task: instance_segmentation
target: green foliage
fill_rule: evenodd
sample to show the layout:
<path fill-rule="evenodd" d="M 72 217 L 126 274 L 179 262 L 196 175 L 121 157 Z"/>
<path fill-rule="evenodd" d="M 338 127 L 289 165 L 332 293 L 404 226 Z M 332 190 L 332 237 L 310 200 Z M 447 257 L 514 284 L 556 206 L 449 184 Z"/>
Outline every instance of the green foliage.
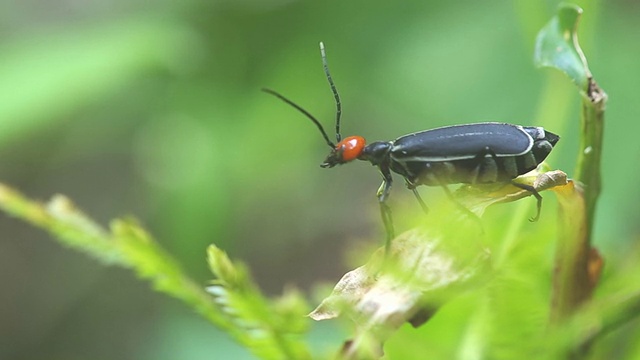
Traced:
<path fill-rule="evenodd" d="M 212 271 L 217 278 L 209 289 L 214 297 L 206 293 L 203 288 L 188 277 L 177 263 L 136 221 L 119 219 L 112 221 L 111 231 L 102 228 L 76 208 L 68 199 L 59 195 L 43 205 L 26 198 L 17 192 L 0 184 L 0 208 L 6 212 L 44 229 L 63 244 L 89 255 L 106 264 L 122 266 L 134 270 L 140 278 L 150 281 L 154 289 L 180 300 L 213 324 L 224 330 L 258 356 L 268 359 L 309 358 L 305 345 L 293 334 L 303 334 L 307 327 L 303 317 L 307 307 L 299 294 L 293 291 L 272 303 L 263 297 L 251 280 L 243 265 L 232 263 L 224 253 L 212 245 L 207 252 Z"/>
<path fill-rule="evenodd" d="M 307 71 L 311 65 L 297 60 L 302 49 L 263 56 L 258 35 L 247 47 L 235 37 L 213 36 L 216 51 L 212 68 L 224 69 L 204 81 L 189 79 L 194 59 L 187 58 L 201 42 L 196 29 L 143 16 L 114 26 L 99 26 L 87 37 L 61 33 L 29 46 L 10 48 L 0 63 L 0 93 L 9 106 L 0 108 L 0 142 L 34 129 L 113 92 L 142 74 L 155 71 L 186 75 L 169 91 L 172 104 L 161 104 L 157 114 L 171 121 L 154 122 L 141 143 L 145 153 L 139 159 L 150 178 L 157 177 L 159 205 L 169 208 L 164 217 L 176 225 L 166 237 L 178 240 L 215 237 L 220 243 L 207 249 L 207 259 L 214 278 L 206 290 L 133 219 L 115 219 L 108 230 L 81 212 L 66 197 L 58 196 L 46 204 L 39 204 L 0 184 L 0 209 L 47 231 L 63 245 L 85 253 L 105 264 L 129 268 L 159 291 L 178 299 L 258 357 L 268 359 L 311 359 L 342 349 L 343 358 L 377 357 L 384 351 L 391 359 L 438 358 L 629 358 L 640 356 L 640 348 L 635 343 L 640 303 L 638 249 L 626 254 L 627 262 L 612 263 L 602 276 L 602 258 L 593 246 L 595 213 L 600 187 L 600 167 L 606 94 L 595 84 L 577 37 L 581 8 L 565 4 L 538 34 L 534 56 L 536 65 L 555 68 L 569 76 L 582 95 L 581 130 L 575 181 L 558 181 L 541 185 L 542 178 L 558 172 L 520 178 L 546 193 L 541 221 L 530 226 L 531 202 L 523 199 L 516 205 L 492 206 L 526 197 L 530 194 L 508 186 L 490 190 L 462 187 L 454 195 L 473 212 L 484 215 L 482 231 L 453 209 L 436 204 L 425 222 L 423 215 L 409 217 L 407 208 L 397 212 L 399 222 L 422 226 L 396 238 L 391 258 L 376 252 L 367 264 L 347 273 L 333 292 L 311 315 L 314 320 L 340 319 L 357 327 L 351 336 L 313 353 L 306 338 L 311 323 L 306 302 L 298 290 L 288 290 L 278 298 L 266 297 L 243 263 L 231 260 L 221 248 L 226 235 L 210 223 L 224 223 L 233 211 L 242 212 L 241 227 L 254 215 L 270 212 L 281 190 L 303 203 L 286 213 L 286 227 L 300 227 L 304 233 L 321 233 L 315 222 L 303 224 L 301 219 L 335 215 L 337 229 L 357 215 L 351 206 L 336 209 L 334 196 L 314 200 L 314 206 L 307 206 L 313 176 L 291 166 L 299 158 L 307 162 L 318 133 L 280 138 L 280 127 L 292 128 L 290 122 L 265 120 L 267 108 L 274 119 L 274 104 L 239 86 L 260 70 L 253 61 L 244 69 L 238 60 L 255 48 L 261 63 L 281 63 L 281 72 L 270 70 L 269 77 L 303 88 L 295 96 L 316 96 L 312 88 L 289 79 Z M 405 42 L 384 40 L 388 28 L 368 29 L 365 37 L 377 43 L 362 43 L 362 57 L 368 59 L 365 81 L 384 83 L 384 101 L 367 102 L 369 114 L 391 114 L 398 131 L 417 117 L 423 129 L 424 98 L 434 99 L 433 83 L 443 84 L 437 90 L 456 94 L 450 101 L 429 101 L 429 119 L 471 108 L 474 116 L 507 108 L 518 95 L 507 85 L 508 102 L 500 88 L 487 92 L 484 82 L 523 71 L 506 67 L 483 75 L 468 64 L 496 62 L 491 42 L 502 35 L 495 31 L 495 4 L 478 8 L 449 8 L 439 16 L 446 31 L 468 33 L 468 28 L 450 25 L 487 16 L 478 37 L 462 36 L 462 43 L 420 26 L 404 30 Z M 564 126 L 552 119 L 565 117 L 570 98 L 552 77 L 544 94 L 538 117 L 553 131 Z M 257 255 L 275 264 L 279 246 L 265 235 L 253 237 Z M 244 190 L 259 181 L 260 185 L 230 204 L 206 205 L 226 197 L 225 180 Z M 524 27 L 532 29 L 547 16 L 538 6 Z M 371 4 L 386 19 L 407 19 L 396 12 Z M 164 171 L 154 172 L 153 163 L 169 156 L 175 156 Z M 367 131 L 376 132 L 377 116 L 363 116 Z M 352 27 L 347 14 L 337 11 L 333 22 Z M 300 191 L 281 181 L 284 173 L 299 180 Z M 187 183 L 177 193 L 164 194 L 181 180 Z M 568 130 L 563 133 L 562 144 L 578 136 Z M 243 25 L 267 31 L 252 18 Z M 39 80 L 39 88 L 21 80 L 30 76 Z M 200 173 L 183 174 L 196 161 Z M 450 82 L 449 67 L 463 75 Z M 289 38 L 293 49 L 309 43 Z M 563 104 L 544 111 L 547 101 L 557 101 Z M 382 68 L 383 61 L 401 63 L 396 67 Z M 534 5 L 519 5 L 528 16 Z M 194 140 L 186 150 L 179 144 L 186 139 Z M 439 52 L 418 44 L 428 40 Z M 389 77 L 409 90 L 392 87 Z M 356 98 L 364 101 L 369 94 L 361 91 Z M 207 124 L 198 119 L 212 118 L 220 121 Z M 521 86 L 533 81 L 523 74 Z M 340 28 L 335 31 L 341 36 L 351 28 Z M 360 64 L 350 69 L 359 77 Z M 357 128 L 357 123 L 345 122 L 346 127 Z M 180 151 L 170 148 L 172 138 Z M 62 82 L 66 91 L 56 91 Z M 303 248 L 298 243 L 286 247 Z M 335 266 L 325 260 L 327 269 Z"/>
<path fill-rule="evenodd" d="M 587 91 L 591 74 L 588 68 L 586 59 L 578 42 L 577 32 L 578 22 L 582 12 L 581 8 L 572 4 L 565 4 L 560 6 L 558 12 L 539 33 L 536 40 L 534 55 L 534 60 L 536 65 L 542 67 L 553 67 L 565 73 L 585 94 Z"/>
<path fill-rule="evenodd" d="M 222 308 L 224 312 L 232 318 L 242 342 L 251 349 L 256 355 L 266 359 L 309 359 L 310 355 L 304 345 L 297 338 L 307 330 L 308 322 L 302 315 L 306 312 L 307 307 L 299 293 L 291 291 L 278 301 L 273 303 L 265 299 L 242 264 L 232 262 L 223 251 L 212 245 L 207 250 L 209 264 L 212 272 L 216 277 L 212 286 L 207 287 L 208 292 L 214 295 L 216 304 Z"/>

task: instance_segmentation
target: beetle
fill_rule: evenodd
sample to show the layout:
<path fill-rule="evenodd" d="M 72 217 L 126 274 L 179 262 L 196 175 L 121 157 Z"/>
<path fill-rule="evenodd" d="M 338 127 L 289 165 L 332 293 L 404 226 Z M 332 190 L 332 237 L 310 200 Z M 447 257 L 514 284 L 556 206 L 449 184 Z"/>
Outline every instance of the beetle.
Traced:
<path fill-rule="evenodd" d="M 549 154 L 559 140 L 559 136 L 541 127 L 516 125 L 507 123 L 489 122 L 450 126 L 417 132 L 402 136 L 390 141 L 378 141 L 367 144 L 363 136 L 350 136 L 342 139 L 340 132 L 340 120 L 342 111 L 340 98 L 329 71 L 324 46 L 320 42 L 320 47 L 324 70 L 336 102 L 336 143 L 332 142 L 321 124 L 314 116 L 297 104 L 275 91 L 268 89 L 261 89 L 299 110 L 317 126 L 331 151 L 320 167 L 329 168 L 356 160 L 368 161 L 379 169 L 383 179 L 377 195 L 383 221 L 387 233 L 386 250 L 394 236 L 393 224 L 390 207 L 386 204 L 392 185 L 392 171 L 403 177 L 408 188 L 412 191 L 425 212 L 429 210 L 415 187 L 422 185 L 442 187 L 447 195 L 453 198 L 446 185 L 460 183 L 475 184 L 510 183 L 531 193 L 537 200 L 537 214 L 529 221 L 538 221 L 541 210 L 542 198 L 538 191 L 531 186 L 513 181 L 517 177 L 535 169 Z"/>

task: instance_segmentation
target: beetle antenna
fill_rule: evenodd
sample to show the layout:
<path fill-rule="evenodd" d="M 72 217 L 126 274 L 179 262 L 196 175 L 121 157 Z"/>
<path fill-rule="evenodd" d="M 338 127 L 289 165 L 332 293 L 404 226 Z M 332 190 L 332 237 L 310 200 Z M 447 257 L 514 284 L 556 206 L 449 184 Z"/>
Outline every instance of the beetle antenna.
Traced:
<path fill-rule="evenodd" d="M 336 138 L 337 142 L 341 141 L 340 127 L 340 123 L 342 110 L 341 100 L 336 87 L 331 76 L 329 69 L 325 50 L 323 42 L 320 42 L 320 49 L 323 65 L 324 70 L 328 81 L 335 99 L 336 105 Z"/>
<path fill-rule="evenodd" d="M 327 144 L 333 149 L 335 149 L 335 145 L 329 138 L 323 127 L 319 121 L 312 115 L 306 110 L 292 101 L 275 91 L 267 88 L 261 88 L 262 91 L 270 94 L 278 98 L 284 102 L 295 108 L 309 118 L 318 128 L 322 134 Z"/>

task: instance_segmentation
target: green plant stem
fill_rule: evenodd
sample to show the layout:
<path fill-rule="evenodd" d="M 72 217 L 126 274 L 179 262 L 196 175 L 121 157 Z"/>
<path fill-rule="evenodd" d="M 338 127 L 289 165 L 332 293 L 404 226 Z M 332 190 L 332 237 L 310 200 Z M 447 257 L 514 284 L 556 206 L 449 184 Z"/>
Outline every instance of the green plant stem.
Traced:
<path fill-rule="evenodd" d="M 580 145 L 576 163 L 575 177 L 577 184 L 557 191 L 560 206 L 558 240 L 556 249 L 555 270 L 553 282 L 551 321 L 557 325 L 561 323 L 586 301 L 590 298 L 597 281 L 602 261 L 595 250 L 591 247 L 596 207 L 601 187 L 601 172 L 600 168 L 606 95 L 597 85 L 588 67 L 586 58 L 578 42 L 577 29 L 583 10 L 578 6 L 571 4 L 560 4 L 556 15 L 540 31 L 537 38 L 534 58 L 537 65 L 555 68 L 566 74 L 578 88 L 582 98 Z"/>
<path fill-rule="evenodd" d="M 582 103 L 580 149 L 577 161 L 576 178 L 582 185 L 573 191 L 573 195 L 564 194 L 559 196 L 560 210 L 560 222 L 555 265 L 554 288 L 552 300 L 551 318 L 552 322 L 557 323 L 569 316 L 584 302 L 590 298 L 595 286 L 589 279 L 589 256 L 591 249 L 591 240 L 596 206 L 601 187 L 601 175 L 600 168 L 606 95 L 595 83 L 590 77 L 587 93 L 583 95 Z"/>
<path fill-rule="evenodd" d="M 583 344 L 589 344 L 597 338 L 617 329 L 631 321 L 638 319 L 640 316 L 640 291 L 635 292 L 630 294 L 613 296 L 607 301 L 607 305 L 599 308 L 599 312 L 603 314 L 599 325 L 596 331 L 591 331 L 584 339 Z"/>
<path fill-rule="evenodd" d="M 561 223 L 556 255 L 556 275 L 554 279 L 554 292 L 551 316 L 552 322 L 556 323 L 574 312 L 576 308 L 591 296 L 595 284 L 589 283 L 588 265 L 596 204 L 601 188 L 601 175 L 600 168 L 604 119 L 604 107 L 606 100 L 606 95 L 597 86 L 593 80 L 589 78 L 589 89 L 583 98 L 582 103 L 580 149 L 577 162 L 576 177 L 585 188 L 575 193 L 583 199 L 581 204 L 567 204 L 567 200 L 560 200 L 561 206 Z M 579 211 L 583 213 L 583 217 L 576 214 L 569 214 L 573 211 Z"/>
<path fill-rule="evenodd" d="M 605 105 L 607 98 L 606 94 L 600 89 L 592 78 L 590 78 L 587 93 L 582 96 L 581 132 L 579 152 L 575 174 L 577 180 L 584 184 L 584 192 L 586 207 L 587 234 L 587 239 L 590 245 L 597 201 L 601 190 L 601 160 Z"/>
<path fill-rule="evenodd" d="M 554 358 L 575 359 L 583 359 L 593 343 L 598 339 L 633 321 L 637 321 L 640 316 L 640 291 L 635 291 L 630 293 L 612 295 L 589 304 L 579 313 L 563 326 L 555 330 L 550 338 L 556 349 Z"/>

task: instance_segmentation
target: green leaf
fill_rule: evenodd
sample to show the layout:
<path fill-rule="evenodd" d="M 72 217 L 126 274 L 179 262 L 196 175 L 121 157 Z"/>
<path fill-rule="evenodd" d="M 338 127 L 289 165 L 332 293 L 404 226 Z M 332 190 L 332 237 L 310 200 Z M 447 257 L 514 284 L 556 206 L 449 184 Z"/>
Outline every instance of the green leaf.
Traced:
<path fill-rule="evenodd" d="M 302 333 L 307 332 L 308 322 L 303 316 L 307 309 L 306 305 L 300 293 L 290 291 L 277 301 L 270 301 L 260 292 L 243 263 L 232 261 L 225 252 L 211 244 L 207 250 L 209 267 L 216 278 L 206 290 L 214 296 L 216 304 L 226 313 L 227 317 L 233 321 L 241 343 L 245 344 L 255 355 L 265 359 L 310 359 L 311 356 L 302 340 Z"/>
<path fill-rule="evenodd" d="M 577 35 L 577 30 L 578 22 L 583 11 L 580 7 L 572 4 L 564 4 L 559 7 L 557 14 L 541 30 L 537 35 L 534 53 L 534 61 L 536 66 L 556 68 L 566 74 L 582 91 L 587 92 L 591 74 L 588 68 L 586 59 L 579 45 Z"/>

